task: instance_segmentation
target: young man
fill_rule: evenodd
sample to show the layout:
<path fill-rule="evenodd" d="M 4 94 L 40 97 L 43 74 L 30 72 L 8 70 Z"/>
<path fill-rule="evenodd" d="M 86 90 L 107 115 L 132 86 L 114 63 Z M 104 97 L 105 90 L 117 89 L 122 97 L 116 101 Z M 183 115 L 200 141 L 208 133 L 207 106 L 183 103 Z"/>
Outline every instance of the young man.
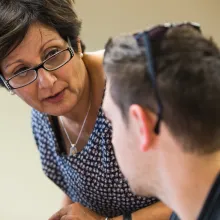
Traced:
<path fill-rule="evenodd" d="M 107 117 L 112 121 L 113 131 L 113 141 L 117 158 L 121 169 L 135 193 L 142 196 L 155 195 L 176 212 L 172 217 L 174 219 L 193 220 L 197 219 L 201 220 L 205 219 L 214 220 L 220 219 L 220 112 L 220 51 L 213 41 L 204 37 L 196 24 L 190 23 L 180 25 L 160 25 L 150 30 L 132 35 L 115 37 L 107 42 L 104 60 L 104 68 L 107 75 L 107 88 L 104 106 Z"/>

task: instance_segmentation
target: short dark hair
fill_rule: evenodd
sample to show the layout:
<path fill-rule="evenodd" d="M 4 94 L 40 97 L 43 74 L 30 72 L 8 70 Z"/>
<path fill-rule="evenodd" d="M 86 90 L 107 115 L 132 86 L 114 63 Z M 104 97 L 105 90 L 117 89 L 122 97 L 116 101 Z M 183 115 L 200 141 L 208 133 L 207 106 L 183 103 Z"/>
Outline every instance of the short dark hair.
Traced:
<path fill-rule="evenodd" d="M 0 62 L 12 51 L 21 43 L 25 36 L 31 24 L 38 22 L 51 27 L 55 29 L 60 35 L 66 41 L 68 36 L 70 40 L 73 48 L 78 53 L 77 40 L 80 33 L 81 27 L 81 22 L 78 18 L 73 8 L 74 0 L 1 0 L 0 5 Z M 85 46 L 82 42 L 82 50 L 84 53 Z"/>
<path fill-rule="evenodd" d="M 185 151 L 200 153 L 211 153 L 220 150 L 220 51 L 212 39 L 207 39 L 191 27 L 183 26 L 181 27 L 174 27 L 169 30 L 160 42 L 152 42 L 153 55 L 155 60 L 156 78 L 159 95 L 161 99 L 163 107 L 163 120 L 175 138 L 181 142 Z M 128 122 L 127 115 L 130 104 L 137 104 L 150 110 L 155 113 L 157 112 L 157 104 L 151 82 L 147 67 L 144 44 L 136 41 L 133 35 L 127 35 L 125 36 L 120 36 L 110 39 L 106 45 L 106 49 L 104 57 L 104 69 L 110 81 L 110 93 L 114 101 L 119 108 L 126 123 Z"/>

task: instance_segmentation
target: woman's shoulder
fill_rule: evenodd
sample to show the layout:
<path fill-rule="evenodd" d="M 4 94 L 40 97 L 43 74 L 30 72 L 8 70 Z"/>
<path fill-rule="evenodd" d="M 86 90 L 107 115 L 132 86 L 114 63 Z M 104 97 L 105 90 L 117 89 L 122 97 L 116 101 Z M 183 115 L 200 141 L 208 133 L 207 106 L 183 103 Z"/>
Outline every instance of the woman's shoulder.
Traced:
<path fill-rule="evenodd" d="M 99 73 L 104 74 L 103 67 L 103 62 L 104 50 L 98 50 L 100 51 L 92 52 L 88 52 L 84 53 L 83 59 L 83 63 L 84 62 L 87 69 L 91 73 L 97 73 L 95 74 Z"/>
<path fill-rule="evenodd" d="M 100 106 L 98 114 L 96 119 L 95 128 L 98 128 L 102 130 L 105 129 L 103 130 L 107 129 L 109 131 L 113 130 L 112 129 L 110 121 L 107 119 L 104 113 L 102 106 L 102 103 L 101 106 Z"/>
<path fill-rule="evenodd" d="M 31 116 L 31 121 L 32 133 L 36 143 L 39 149 L 40 148 L 45 149 L 45 146 L 48 145 L 48 146 L 52 145 L 58 141 L 59 141 L 56 135 L 54 128 L 53 129 L 52 117 L 44 113 L 42 113 L 36 110 L 37 109 L 32 109 Z"/>
<path fill-rule="evenodd" d="M 37 109 L 32 109 L 31 112 L 31 121 L 33 125 L 33 123 L 40 124 L 43 122 L 46 123 L 48 120 L 48 116 L 44 113 L 42 113 L 36 110 Z"/>
<path fill-rule="evenodd" d="M 84 62 L 89 62 L 87 63 L 91 62 L 97 64 L 99 64 L 103 62 L 103 59 L 105 50 L 103 49 L 104 50 L 100 50 L 92 52 L 86 52 L 85 51 L 84 56 L 83 58 Z"/>
<path fill-rule="evenodd" d="M 33 134 L 36 135 L 37 133 L 41 133 L 42 132 L 46 129 L 47 130 L 50 125 L 50 121 L 48 115 L 44 113 L 42 113 L 36 110 L 37 109 L 32 109 L 31 114 L 31 123 Z"/>

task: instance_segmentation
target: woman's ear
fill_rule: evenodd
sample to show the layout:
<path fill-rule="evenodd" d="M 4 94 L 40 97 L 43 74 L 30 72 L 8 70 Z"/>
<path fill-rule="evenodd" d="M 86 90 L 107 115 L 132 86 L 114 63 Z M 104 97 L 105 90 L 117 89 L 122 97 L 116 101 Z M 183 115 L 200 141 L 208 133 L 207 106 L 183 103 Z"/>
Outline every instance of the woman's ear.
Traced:
<path fill-rule="evenodd" d="M 145 152 L 149 150 L 153 145 L 154 138 L 155 136 L 153 126 L 154 121 L 152 117 L 152 115 L 149 111 L 144 109 L 140 106 L 136 104 L 134 104 L 130 106 L 129 111 L 129 118 L 130 118 L 132 122 L 136 133 L 137 133 L 139 140 L 140 145 L 140 150 L 143 152 Z"/>
<path fill-rule="evenodd" d="M 78 51 L 80 58 L 83 58 L 83 54 L 82 50 L 81 41 L 79 37 L 77 39 L 77 45 Z"/>

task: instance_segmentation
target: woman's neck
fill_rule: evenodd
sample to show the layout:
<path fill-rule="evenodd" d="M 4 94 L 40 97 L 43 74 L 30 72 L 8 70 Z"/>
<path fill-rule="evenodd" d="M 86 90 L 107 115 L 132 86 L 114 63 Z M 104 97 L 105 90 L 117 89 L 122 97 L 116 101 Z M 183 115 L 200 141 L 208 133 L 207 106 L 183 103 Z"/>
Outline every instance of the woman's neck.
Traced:
<path fill-rule="evenodd" d="M 89 111 L 88 116 L 83 130 L 87 132 L 87 133 L 91 133 L 94 127 L 98 112 L 102 102 L 105 85 L 105 79 L 104 74 L 101 63 L 94 60 L 94 65 L 91 63 L 88 69 L 87 74 L 85 81 L 85 86 L 82 94 L 79 101 L 75 107 L 73 108 L 71 112 L 69 112 L 63 116 L 62 117 L 64 123 L 66 128 L 68 131 L 75 130 L 74 133 L 78 133 L 79 129 L 80 130 L 89 109 Z M 91 103 L 91 108 L 90 106 Z"/>

